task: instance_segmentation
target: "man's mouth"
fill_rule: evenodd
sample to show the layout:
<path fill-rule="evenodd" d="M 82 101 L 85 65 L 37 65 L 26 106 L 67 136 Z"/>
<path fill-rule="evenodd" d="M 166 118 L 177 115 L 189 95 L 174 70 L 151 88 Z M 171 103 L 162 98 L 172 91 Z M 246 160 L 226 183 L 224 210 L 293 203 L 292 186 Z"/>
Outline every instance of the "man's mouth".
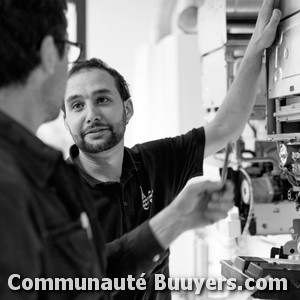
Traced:
<path fill-rule="evenodd" d="M 84 135 L 92 134 L 97 133 L 99 133 L 109 129 L 108 127 L 99 127 L 91 129 L 90 129 L 86 131 L 85 131 Z"/>

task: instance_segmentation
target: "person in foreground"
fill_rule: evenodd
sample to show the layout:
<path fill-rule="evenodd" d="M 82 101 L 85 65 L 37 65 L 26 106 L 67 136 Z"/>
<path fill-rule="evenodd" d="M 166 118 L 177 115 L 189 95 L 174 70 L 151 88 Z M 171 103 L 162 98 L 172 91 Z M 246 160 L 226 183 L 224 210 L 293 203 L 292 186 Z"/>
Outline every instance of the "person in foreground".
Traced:
<path fill-rule="evenodd" d="M 233 141 L 239 137 L 250 115 L 255 101 L 259 75 L 261 70 L 264 50 L 273 43 L 281 14 L 278 9 L 273 9 L 274 0 L 265 0 L 260 11 L 255 29 L 236 77 L 214 119 L 204 127 L 193 129 L 188 133 L 175 137 L 139 144 L 130 149 L 124 146 L 124 137 L 126 126 L 133 114 L 133 105 L 127 84 L 123 76 L 99 59 L 75 62 L 70 70 L 63 109 L 65 121 L 75 143 L 70 149 L 69 162 L 75 164 L 93 195 L 97 207 L 98 219 L 102 222 L 106 240 L 110 242 L 128 232 L 154 216 L 167 221 L 165 214 L 173 208 L 173 201 L 192 177 L 203 175 L 203 159 L 223 148 L 229 141 Z M 147 291 L 129 291 L 119 294 L 119 299 L 170 299 L 170 292 L 159 292 L 154 289 L 153 275 L 149 280 Z M 159 260 L 159 265 L 154 271 L 168 276 L 168 246 L 163 243 L 169 239 L 164 238 L 159 239 L 166 250 Z M 175 236 L 177 225 L 179 230 L 181 220 L 178 216 L 178 223 L 164 222 L 165 228 L 158 231 L 160 235 L 171 226 Z M 180 203 L 180 210 L 189 209 L 189 201 Z M 208 183 L 204 182 L 198 185 L 206 188 Z M 171 203 L 171 207 L 162 210 Z"/>
<path fill-rule="evenodd" d="M 61 153 L 47 146 L 36 137 L 35 133 L 39 125 L 56 117 L 63 102 L 67 77 L 68 62 L 74 62 L 79 57 L 80 51 L 73 57 L 78 45 L 69 40 L 66 31 L 67 24 L 65 14 L 66 4 L 65 0 L 0 0 L 0 28 L 2 43 L 0 49 L 1 60 L 0 69 L 0 207 L 0 299 L 11 300 L 26 299 L 108 299 L 112 296 L 101 291 L 85 291 L 74 289 L 51 291 L 47 280 L 47 290 L 37 289 L 29 285 L 37 279 L 65 279 L 86 278 L 125 277 L 131 274 L 138 277 L 144 272 L 152 272 L 160 262 L 156 258 L 163 255 L 165 249 L 181 232 L 195 226 L 203 226 L 226 216 L 226 212 L 232 207 L 233 190 L 230 182 L 224 186 L 210 182 L 205 185 L 189 184 L 163 214 L 170 221 L 166 227 L 165 220 L 161 220 L 161 215 L 154 216 L 151 221 L 147 220 L 132 231 L 106 245 L 104 241 L 103 233 L 94 202 L 74 166 L 65 163 Z M 174 224 L 174 228 L 168 228 L 169 224 Z M 183 202 L 188 204 L 182 209 Z"/>

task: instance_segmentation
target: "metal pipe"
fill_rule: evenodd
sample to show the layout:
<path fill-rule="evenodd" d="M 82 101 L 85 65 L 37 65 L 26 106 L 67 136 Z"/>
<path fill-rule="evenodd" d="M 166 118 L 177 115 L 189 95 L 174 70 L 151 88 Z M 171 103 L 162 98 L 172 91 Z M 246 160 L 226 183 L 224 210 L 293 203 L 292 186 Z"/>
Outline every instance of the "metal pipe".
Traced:
<path fill-rule="evenodd" d="M 262 4 L 262 0 L 227 0 L 226 3 L 226 7 L 227 15 L 234 16 L 257 16 L 259 11 Z"/>

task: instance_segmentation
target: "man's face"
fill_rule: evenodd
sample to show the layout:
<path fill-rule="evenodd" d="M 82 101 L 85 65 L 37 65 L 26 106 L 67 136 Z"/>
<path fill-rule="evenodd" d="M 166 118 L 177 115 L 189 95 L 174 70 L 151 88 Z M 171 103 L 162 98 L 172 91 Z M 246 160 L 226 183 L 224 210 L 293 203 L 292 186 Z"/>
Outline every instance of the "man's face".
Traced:
<path fill-rule="evenodd" d="M 65 100 L 65 120 L 71 134 L 75 143 L 82 151 L 90 153 L 98 153 L 112 148 L 121 142 L 124 136 L 127 120 L 125 104 L 121 98 L 116 86 L 114 78 L 107 71 L 96 69 L 89 69 L 83 70 L 68 79 Z"/>

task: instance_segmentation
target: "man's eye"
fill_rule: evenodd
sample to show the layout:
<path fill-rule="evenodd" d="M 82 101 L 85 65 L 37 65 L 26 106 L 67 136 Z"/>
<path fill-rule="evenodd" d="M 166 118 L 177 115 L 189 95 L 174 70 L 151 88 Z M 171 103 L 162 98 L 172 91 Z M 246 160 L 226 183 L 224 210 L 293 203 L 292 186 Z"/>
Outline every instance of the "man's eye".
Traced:
<path fill-rule="evenodd" d="M 107 103 L 109 100 L 107 98 L 103 97 L 99 97 L 98 99 L 97 97 L 97 102 L 100 103 Z"/>
<path fill-rule="evenodd" d="M 84 106 L 80 103 L 75 103 L 72 105 L 72 109 L 74 110 L 78 110 L 82 108 Z"/>

